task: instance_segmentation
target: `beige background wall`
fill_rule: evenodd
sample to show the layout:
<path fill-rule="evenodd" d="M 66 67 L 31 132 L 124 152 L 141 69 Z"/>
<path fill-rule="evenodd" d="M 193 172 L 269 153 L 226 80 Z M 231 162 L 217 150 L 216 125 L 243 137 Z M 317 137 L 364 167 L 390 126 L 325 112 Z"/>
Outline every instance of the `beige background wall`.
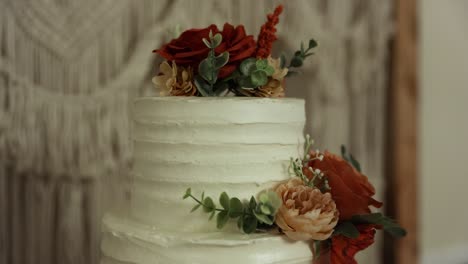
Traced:
<path fill-rule="evenodd" d="M 421 0 L 421 32 L 422 47 L 421 52 L 421 97 L 422 101 L 420 110 L 421 118 L 420 140 L 421 160 L 420 166 L 421 186 L 422 221 L 421 231 L 423 263 L 468 263 L 468 80 L 468 1 L 462 0 L 443 1 L 437 0 Z"/>

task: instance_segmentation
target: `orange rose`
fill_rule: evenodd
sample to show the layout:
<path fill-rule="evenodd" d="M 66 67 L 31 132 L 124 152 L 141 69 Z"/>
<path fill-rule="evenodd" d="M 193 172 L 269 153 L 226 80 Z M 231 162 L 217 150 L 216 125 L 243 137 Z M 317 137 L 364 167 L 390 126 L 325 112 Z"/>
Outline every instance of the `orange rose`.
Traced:
<path fill-rule="evenodd" d="M 372 198 L 375 193 L 375 189 L 369 182 L 366 176 L 360 173 L 345 160 L 335 155 L 325 151 L 323 160 L 321 161 L 317 159 L 310 161 L 308 165 L 314 169 L 318 169 L 322 171 L 328 180 L 331 191 L 332 197 L 335 202 L 340 214 L 340 220 L 349 220 L 353 215 L 366 214 L 371 212 L 368 206 L 381 207 L 382 203 Z M 305 168 L 304 173 L 309 177 L 313 177 L 312 173 Z M 311 153 L 311 156 L 315 156 L 315 153 Z"/>
<path fill-rule="evenodd" d="M 302 180 L 298 178 L 293 178 L 287 182 L 279 185 L 276 189 L 277 194 L 279 195 L 283 203 L 276 216 L 276 223 L 288 237 L 294 240 L 324 240 L 330 237 L 338 221 L 338 213 L 336 206 L 329 193 L 322 194 L 319 189 L 305 186 Z"/>

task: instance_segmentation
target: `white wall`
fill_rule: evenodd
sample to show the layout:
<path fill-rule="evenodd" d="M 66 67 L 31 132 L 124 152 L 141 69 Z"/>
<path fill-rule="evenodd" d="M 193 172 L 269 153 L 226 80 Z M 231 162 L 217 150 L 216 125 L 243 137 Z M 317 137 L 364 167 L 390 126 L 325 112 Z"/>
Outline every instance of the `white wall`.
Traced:
<path fill-rule="evenodd" d="M 421 104 L 420 111 L 421 117 L 420 136 L 421 166 L 420 170 L 421 184 L 421 194 L 420 198 L 422 209 L 420 236 L 422 243 L 423 264 L 436 263 L 450 264 L 455 263 L 468 263 L 468 0 L 420 0 L 421 50 Z"/>

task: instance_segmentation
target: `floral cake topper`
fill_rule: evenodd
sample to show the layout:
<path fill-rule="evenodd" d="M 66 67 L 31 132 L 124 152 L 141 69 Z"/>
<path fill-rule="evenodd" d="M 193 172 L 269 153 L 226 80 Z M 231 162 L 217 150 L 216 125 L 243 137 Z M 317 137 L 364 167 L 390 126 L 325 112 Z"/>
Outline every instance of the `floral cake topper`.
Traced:
<path fill-rule="evenodd" d="M 253 35 L 247 35 L 243 25 L 234 26 L 226 22 L 221 31 L 215 24 L 202 29 L 190 29 L 183 32 L 179 37 L 174 39 L 153 51 L 165 59 L 160 65 L 158 75 L 154 77 L 153 81 L 161 96 L 226 96 L 230 95 L 256 97 L 284 97 L 284 79 L 297 72 L 291 69 L 301 67 L 305 59 L 314 53 L 310 52 L 317 46 L 317 42 L 311 38 L 307 47 L 302 43 L 300 49 L 293 54 L 288 65 L 286 55 L 282 54 L 279 58 L 275 58 L 271 55 L 273 43 L 277 40 L 276 31 L 276 26 L 279 22 L 279 17 L 284 8 L 280 4 L 272 14 L 267 15 L 267 21 L 262 26 L 256 42 Z"/>

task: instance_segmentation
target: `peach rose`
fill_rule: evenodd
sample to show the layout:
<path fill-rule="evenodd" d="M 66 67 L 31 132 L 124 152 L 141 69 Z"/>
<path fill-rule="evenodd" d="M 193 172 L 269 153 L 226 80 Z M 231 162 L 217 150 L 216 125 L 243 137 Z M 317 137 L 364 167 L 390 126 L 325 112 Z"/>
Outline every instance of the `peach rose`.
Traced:
<path fill-rule="evenodd" d="M 305 186 L 302 180 L 298 178 L 291 178 L 288 182 L 280 184 L 275 190 L 282 200 L 283 204 L 280 208 L 276 216 L 276 223 L 288 237 L 294 240 L 325 240 L 330 237 L 338 221 L 338 213 L 335 202 L 333 201 L 330 193 L 323 194 L 319 189 Z"/>

